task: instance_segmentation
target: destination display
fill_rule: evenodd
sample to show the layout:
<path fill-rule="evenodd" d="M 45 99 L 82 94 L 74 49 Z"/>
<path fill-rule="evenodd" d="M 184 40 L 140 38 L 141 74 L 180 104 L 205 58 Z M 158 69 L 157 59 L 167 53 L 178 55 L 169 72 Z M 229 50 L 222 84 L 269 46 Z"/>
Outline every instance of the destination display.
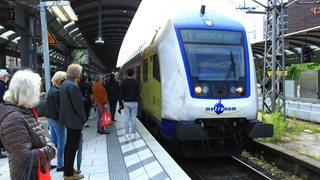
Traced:
<path fill-rule="evenodd" d="M 239 44 L 243 42 L 242 32 L 232 31 L 213 30 L 209 30 L 189 29 L 180 29 L 180 33 L 182 41 L 185 42 L 201 42 L 212 43 L 235 44 Z"/>

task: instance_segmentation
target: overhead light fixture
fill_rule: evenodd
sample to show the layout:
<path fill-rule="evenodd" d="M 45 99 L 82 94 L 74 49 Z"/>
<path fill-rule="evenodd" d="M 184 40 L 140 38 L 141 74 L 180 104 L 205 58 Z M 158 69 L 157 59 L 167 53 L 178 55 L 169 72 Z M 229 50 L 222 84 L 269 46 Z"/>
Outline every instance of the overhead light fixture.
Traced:
<path fill-rule="evenodd" d="M 48 10 L 53 11 L 54 14 L 62 21 L 78 21 L 78 18 L 72 8 L 69 1 L 41 1 L 39 2 L 40 10 L 41 30 L 43 45 L 42 43 L 43 53 L 44 68 L 45 82 L 46 91 L 47 93 L 51 86 L 50 79 L 51 81 L 50 74 L 50 65 L 49 55 L 48 34 L 47 23 L 46 14 L 46 10 L 48 7 Z"/>
<path fill-rule="evenodd" d="M 69 33 L 72 37 L 72 33 L 73 33 L 80 30 L 79 29 L 78 27 L 74 29 L 69 32 Z"/>
<path fill-rule="evenodd" d="M 67 28 L 75 24 L 75 23 L 76 22 L 72 21 L 68 23 L 63 27 L 66 28 Z"/>
<path fill-rule="evenodd" d="M 104 40 L 102 38 L 102 21 L 101 6 L 101 0 L 99 0 L 98 5 L 98 38 L 95 42 L 95 44 L 99 45 L 103 45 L 104 44 Z"/>
<path fill-rule="evenodd" d="M 71 6 L 69 1 L 57 1 L 51 6 L 47 6 L 51 8 L 53 12 L 60 20 L 65 22 L 68 21 L 78 21 L 78 17 L 77 16 L 73 10 Z"/>

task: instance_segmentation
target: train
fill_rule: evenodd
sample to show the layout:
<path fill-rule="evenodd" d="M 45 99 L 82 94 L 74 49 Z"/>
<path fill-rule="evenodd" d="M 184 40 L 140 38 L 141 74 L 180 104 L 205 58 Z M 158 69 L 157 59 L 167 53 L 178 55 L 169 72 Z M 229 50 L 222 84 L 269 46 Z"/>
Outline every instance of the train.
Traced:
<path fill-rule="evenodd" d="M 213 11 L 206 12 L 205 6 L 201 6 L 200 10 L 192 10 L 180 13 L 169 18 L 166 22 L 155 34 L 145 47 L 141 47 L 139 51 L 135 54 L 120 68 L 119 75 L 120 80 L 126 78 L 126 70 L 130 68 L 135 71 L 136 79 L 140 82 L 141 98 L 138 109 L 138 116 L 141 122 L 155 135 L 161 137 L 168 147 L 181 155 L 189 157 L 239 155 L 247 144 L 254 138 L 264 138 L 273 136 L 273 125 L 263 123 L 257 119 L 258 109 L 256 74 L 252 52 L 248 37 L 242 24 L 231 18 Z"/>

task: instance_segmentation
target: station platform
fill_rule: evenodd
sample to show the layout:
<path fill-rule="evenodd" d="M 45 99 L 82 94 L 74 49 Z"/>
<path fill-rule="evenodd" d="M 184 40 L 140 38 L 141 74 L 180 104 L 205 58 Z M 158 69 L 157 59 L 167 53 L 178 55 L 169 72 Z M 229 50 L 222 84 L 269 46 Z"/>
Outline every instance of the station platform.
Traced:
<path fill-rule="evenodd" d="M 88 121 L 89 127 L 84 128 L 83 133 L 83 146 L 81 172 L 84 176 L 84 180 L 161 180 L 180 179 L 187 180 L 191 178 L 188 176 L 162 147 L 153 137 L 143 125 L 137 119 L 137 136 L 133 139 L 125 139 L 124 120 L 124 110 L 120 115 L 117 111 L 115 118 L 117 121 L 112 126 L 105 128 L 110 134 L 103 135 L 97 133 L 96 121 L 97 117 L 97 112 L 92 110 Z M 10 177 L 8 163 L 8 158 L 0 159 L 0 180 L 10 180 Z M 63 180 L 63 172 L 57 172 L 56 169 L 51 169 L 51 175 L 53 180 Z M 45 118 L 40 118 L 43 124 L 45 129 L 47 129 L 47 122 Z M 54 165 L 56 164 L 56 158 L 50 162 Z M 75 159 L 74 169 L 76 169 L 76 161 Z M 6 152 L 1 153 L 6 155 Z"/>

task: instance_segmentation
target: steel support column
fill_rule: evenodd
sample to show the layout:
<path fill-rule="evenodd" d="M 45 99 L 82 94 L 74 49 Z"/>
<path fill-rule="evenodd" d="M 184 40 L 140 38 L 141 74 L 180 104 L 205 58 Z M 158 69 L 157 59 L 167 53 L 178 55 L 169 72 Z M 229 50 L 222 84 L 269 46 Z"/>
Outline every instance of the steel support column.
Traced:
<path fill-rule="evenodd" d="M 265 44 L 264 59 L 263 82 L 262 95 L 263 93 L 262 110 L 269 112 L 274 112 L 279 111 L 285 115 L 285 93 L 283 92 L 285 88 L 285 78 L 284 74 L 285 68 L 284 40 L 283 19 L 283 10 L 284 12 L 283 0 L 268 0 L 268 3 L 266 11 L 266 15 Z M 269 71 L 272 74 L 267 75 Z"/>
<path fill-rule="evenodd" d="M 6 59 L 5 50 L 5 46 L 2 46 L 1 44 L 0 49 L 0 69 L 6 69 Z"/>

